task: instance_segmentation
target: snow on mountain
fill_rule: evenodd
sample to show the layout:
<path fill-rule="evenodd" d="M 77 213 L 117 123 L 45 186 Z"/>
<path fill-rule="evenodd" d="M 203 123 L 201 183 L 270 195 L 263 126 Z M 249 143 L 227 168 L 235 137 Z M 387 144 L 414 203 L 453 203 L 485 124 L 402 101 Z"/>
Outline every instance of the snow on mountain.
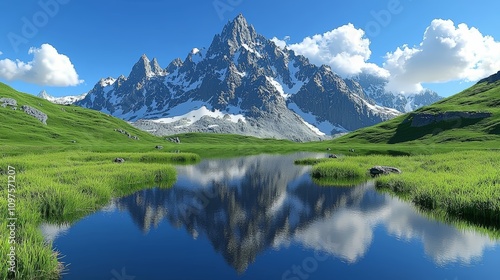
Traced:
<path fill-rule="evenodd" d="M 202 106 L 201 108 L 191 111 L 183 115 L 173 117 L 169 118 L 162 118 L 153 120 L 153 122 L 162 124 L 166 124 L 175 122 L 181 120 L 186 120 L 187 124 L 185 125 L 187 126 L 201 119 L 202 117 L 207 116 L 213 118 L 225 119 L 234 123 L 238 123 L 239 120 L 245 122 L 245 118 L 242 114 L 238 115 L 225 114 L 218 110 L 209 110 L 206 106 Z"/>
<path fill-rule="evenodd" d="M 44 90 L 38 94 L 38 97 L 42 98 L 51 102 L 55 104 L 65 105 L 72 104 L 85 98 L 87 94 L 88 93 L 80 94 L 82 95 L 72 96 L 54 97 L 49 94 Z"/>
<path fill-rule="evenodd" d="M 388 81 L 382 78 L 367 74 L 361 74 L 356 77 L 352 78 L 361 85 L 367 97 L 373 99 L 377 105 L 393 108 L 401 112 L 407 113 L 424 106 L 429 105 L 443 99 L 443 97 L 432 91 L 427 89 L 417 93 L 398 93 L 386 91 L 385 87 Z"/>

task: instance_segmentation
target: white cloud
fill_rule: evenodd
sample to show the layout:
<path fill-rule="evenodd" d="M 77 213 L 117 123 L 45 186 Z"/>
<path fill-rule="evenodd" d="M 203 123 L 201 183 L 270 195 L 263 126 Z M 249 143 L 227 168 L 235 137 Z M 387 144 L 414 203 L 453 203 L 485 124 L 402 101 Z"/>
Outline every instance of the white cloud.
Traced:
<path fill-rule="evenodd" d="M 4 53 L 0 51 L 0 55 L 2 55 Z"/>
<path fill-rule="evenodd" d="M 442 83 L 455 80 L 476 81 L 497 72 L 500 68 L 500 42 L 496 42 L 492 36 L 483 36 L 478 29 L 473 27 L 469 28 L 465 23 L 457 26 L 450 20 L 434 19 L 425 32 L 423 40 L 418 46 L 412 47 L 405 45 L 386 55 L 384 66 L 391 74 L 387 88 L 388 90 L 408 92 L 418 91 L 422 89 L 422 83 Z"/>
<path fill-rule="evenodd" d="M 84 81 L 79 79 L 78 75 L 70 60 L 66 55 L 60 54 L 58 52 L 54 47 L 48 44 L 44 44 L 39 48 L 32 48 L 29 50 L 29 54 L 33 54 L 34 57 L 32 61 L 26 63 L 19 60 L 14 61 L 9 59 L 0 60 L 0 78 L 3 78 L 7 80 L 19 80 L 30 83 L 46 86 L 75 86 L 82 83 Z"/>
<path fill-rule="evenodd" d="M 308 58 L 313 63 L 319 65 L 326 64 L 332 67 L 333 70 L 341 75 L 346 76 L 355 75 L 363 72 L 367 72 L 379 76 L 384 77 L 388 77 L 388 72 L 375 64 L 367 62 L 371 55 L 370 44 L 370 40 L 365 37 L 365 32 L 361 29 L 357 29 L 351 24 L 347 24 L 331 31 L 311 37 L 307 37 L 300 43 L 287 46 L 298 54 L 303 55 Z"/>
<path fill-rule="evenodd" d="M 277 38 L 278 37 L 274 37 L 270 40 L 272 41 L 279 47 L 283 49 L 287 46 L 287 42 L 290 40 L 290 36 L 285 36 L 282 40 Z"/>

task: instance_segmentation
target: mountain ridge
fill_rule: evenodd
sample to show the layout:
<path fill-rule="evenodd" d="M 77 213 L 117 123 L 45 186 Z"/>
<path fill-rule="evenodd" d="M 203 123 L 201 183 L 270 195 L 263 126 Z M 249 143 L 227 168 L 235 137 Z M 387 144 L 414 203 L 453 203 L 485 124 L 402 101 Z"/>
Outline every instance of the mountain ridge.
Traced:
<path fill-rule="evenodd" d="M 166 135 L 191 132 L 207 132 L 230 133 L 269 138 L 289 139 L 296 141 L 306 141 L 326 139 L 331 135 L 348 132 L 393 118 L 401 114 L 396 110 L 382 106 L 370 97 L 355 79 L 344 79 L 332 71 L 330 67 L 311 64 L 308 59 L 286 48 L 282 49 L 273 42 L 258 34 L 241 14 L 225 25 L 220 34 L 216 34 L 208 48 L 194 48 L 183 61 L 179 58 L 173 60 L 166 68 L 162 68 L 156 59 L 151 60 L 144 54 L 133 67 L 128 77 L 122 76 L 110 83 L 98 82 L 85 98 L 75 103 L 80 106 L 95 109 L 135 123 L 137 127 L 158 135 Z M 175 119 L 205 109 L 213 113 L 220 112 L 223 117 L 218 119 L 208 115 L 204 118 L 193 118 Z M 228 121 L 239 115 L 246 117 L 240 122 Z"/>

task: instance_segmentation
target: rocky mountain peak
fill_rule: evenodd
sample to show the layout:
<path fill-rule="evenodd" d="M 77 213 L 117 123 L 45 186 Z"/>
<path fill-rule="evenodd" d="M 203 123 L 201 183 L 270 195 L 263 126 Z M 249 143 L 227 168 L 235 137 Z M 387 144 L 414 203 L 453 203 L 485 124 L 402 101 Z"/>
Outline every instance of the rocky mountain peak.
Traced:
<path fill-rule="evenodd" d="M 38 97 L 45 99 L 51 98 L 52 96 L 48 94 L 45 90 L 42 90 L 38 95 Z"/>
<path fill-rule="evenodd" d="M 161 75 L 159 76 L 165 75 L 165 71 L 161 68 L 156 58 L 152 58 L 154 59 L 150 62 L 150 67 L 152 72 L 156 75 Z"/>
<path fill-rule="evenodd" d="M 142 79 L 146 77 L 150 77 L 154 75 L 152 70 L 150 61 L 147 56 L 144 53 L 133 67 L 132 70 L 129 75 L 129 80 L 136 81 L 142 80 Z"/>
<path fill-rule="evenodd" d="M 230 22 L 224 27 L 222 32 L 220 36 L 220 40 L 225 43 L 229 45 L 231 50 L 234 51 L 238 49 L 245 44 L 249 46 L 254 46 L 257 36 L 257 34 L 253 26 L 248 24 L 245 18 L 240 13 L 234 20 Z"/>
<path fill-rule="evenodd" d="M 166 69 L 165 69 L 167 73 L 172 73 L 177 69 L 183 66 L 183 62 L 180 58 L 176 58 L 168 65 Z"/>

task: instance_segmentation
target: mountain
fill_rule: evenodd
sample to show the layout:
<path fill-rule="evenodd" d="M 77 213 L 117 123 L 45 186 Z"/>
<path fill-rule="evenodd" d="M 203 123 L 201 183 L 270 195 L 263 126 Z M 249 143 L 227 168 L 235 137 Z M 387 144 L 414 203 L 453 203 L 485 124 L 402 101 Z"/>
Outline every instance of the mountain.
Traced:
<path fill-rule="evenodd" d="M 189 132 L 207 132 L 230 133 L 272 138 L 283 138 L 299 141 L 318 140 L 330 135 L 354 130 L 390 119 L 400 114 L 397 110 L 379 106 L 365 94 L 359 83 L 351 79 L 343 79 L 327 66 L 316 67 L 305 58 L 288 49 L 283 49 L 256 32 L 243 16 L 239 15 L 225 26 L 220 34 L 215 35 L 209 48 L 193 49 L 184 60 L 177 58 L 165 68 L 160 67 L 156 59 L 151 60 L 144 54 L 133 67 L 128 77 L 109 78 L 100 80 L 83 100 L 77 101 L 77 105 L 98 110 L 132 122 L 138 127 L 158 135 L 165 135 Z"/>
<path fill-rule="evenodd" d="M 377 105 L 378 105 L 395 109 L 401 112 L 408 113 L 427 105 L 430 105 L 445 98 L 439 96 L 436 92 L 426 89 L 420 92 L 403 94 L 388 91 L 385 89 L 388 82 L 386 79 L 369 74 L 364 73 L 352 78 L 359 83 L 368 97 L 374 100 Z"/>
<path fill-rule="evenodd" d="M 425 106 L 413 112 L 398 117 L 389 121 L 367 128 L 361 129 L 343 137 L 338 141 L 351 143 L 354 141 L 376 143 L 414 143 L 423 144 L 424 149 L 430 149 L 429 144 L 443 143 L 478 144 L 485 145 L 490 143 L 497 147 L 500 139 L 500 71 L 498 73 L 480 81 L 475 85 L 459 93 L 429 106 Z"/>
<path fill-rule="evenodd" d="M 72 96 L 54 97 L 49 94 L 44 90 L 38 94 L 38 97 L 49 101 L 55 104 L 66 105 L 73 104 L 83 99 L 87 94 L 88 93 L 80 94 L 82 95 Z"/>

